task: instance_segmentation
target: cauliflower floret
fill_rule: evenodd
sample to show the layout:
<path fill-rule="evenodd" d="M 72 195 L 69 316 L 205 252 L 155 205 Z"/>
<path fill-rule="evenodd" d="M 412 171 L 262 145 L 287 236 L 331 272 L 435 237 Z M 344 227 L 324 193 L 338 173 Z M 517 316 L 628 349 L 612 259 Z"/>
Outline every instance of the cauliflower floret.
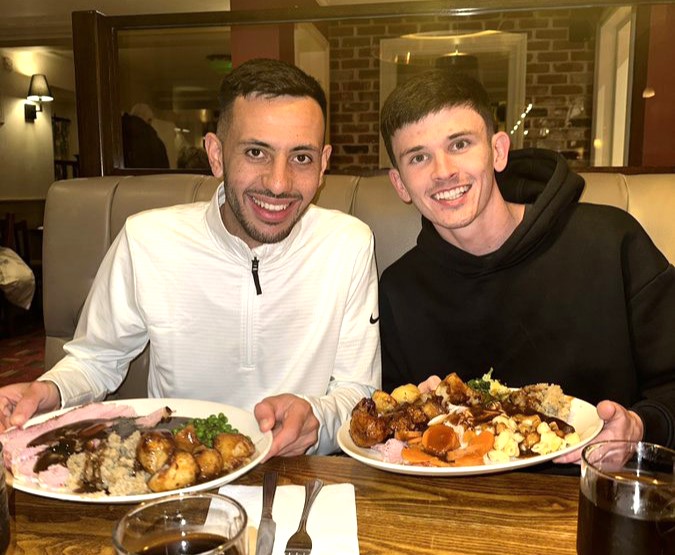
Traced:
<path fill-rule="evenodd" d="M 565 444 L 569 446 L 577 444 L 581 441 L 580 437 L 577 432 L 574 432 L 566 434 L 564 438 Z"/>
<path fill-rule="evenodd" d="M 541 438 L 539 442 L 532 446 L 531 451 L 540 455 L 545 455 L 560 450 L 564 445 L 564 440 L 558 436 L 555 432 L 549 430 L 541 433 Z M 541 426 L 537 429 L 541 428 Z"/>
<path fill-rule="evenodd" d="M 491 463 L 505 463 L 510 461 L 510 457 L 502 451 L 497 450 L 493 449 L 487 453 L 487 457 Z"/>
<path fill-rule="evenodd" d="M 551 432 L 551 428 L 547 422 L 541 422 L 537 427 L 536 431 L 541 435 L 542 435 L 547 432 Z"/>
<path fill-rule="evenodd" d="M 522 436 L 519 434 L 515 434 L 508 430 L 504 430 L 497 435 L 495 439 L 493 449 L 504 453 L 509 457 L 517 457 L 519 453 L 518 440 L 519 438 L 522 442 Z"/>
<path fill-rule="evenodd" d="M 508 396 L 511 391 L 510 388 L 503 385 L 497 380 L 491 379 L 490 382 L 490 386 L 489 391 L 492 396 L 497 398 L 502 399 Z"/>
<path fill-rule="evenodd" d="M 511 418 L 505 415 L 500 415 L 493 418 L 492 422 L 497 430 L 501 431 L 505 429 L 512 431 L 516 430 L 517 426 L 516 422 Z"/>

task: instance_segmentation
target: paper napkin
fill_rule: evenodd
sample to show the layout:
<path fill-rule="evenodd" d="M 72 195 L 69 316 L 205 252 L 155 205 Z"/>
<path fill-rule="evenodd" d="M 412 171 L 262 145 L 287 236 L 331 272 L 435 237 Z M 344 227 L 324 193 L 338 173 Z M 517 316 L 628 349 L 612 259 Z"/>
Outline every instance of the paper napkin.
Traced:
<path fill-rule="evenodd" d="M 352 484 L 324 485 L 315 501 L 307 522 L 307 530 L 312 539 L 312 555 L 359 555 L 355 498 L 355 490 Z M 289 485 L 277 486 L 273 508 L 273 518 L 276 523 L 276 534 L 273 555 L 283 555 L 287 541 L 297 529 L 304 503 L 305 493 L 305 486 Z M 250 545 L 255 546 L 255 537 L 262 512 L 262 486 L 251 486 L 225 485 L 218 490 L 221 494 L 234 498 L 242 504 L 247 512 L 251 539 Z M 256 551 L 254 547 L 251 555 Z"/>

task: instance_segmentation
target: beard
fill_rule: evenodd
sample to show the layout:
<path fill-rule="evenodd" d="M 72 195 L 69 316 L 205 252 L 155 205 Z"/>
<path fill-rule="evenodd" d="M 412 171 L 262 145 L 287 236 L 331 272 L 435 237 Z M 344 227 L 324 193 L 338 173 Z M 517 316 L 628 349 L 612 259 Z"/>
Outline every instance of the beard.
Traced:
<path fill-rule="evenodd" d="M 224 170 L 223 175 L 226 202 L 237 221 L 245 233 L 257 243 L 267 244 L 280 242 L 288 236 L 309 205 L 305 206 L 303 210 L 291 215 L 288 220 L 278 223 L 279 230 L 266 230 L 260 229 L 251 221 L 245 216 L 244 212 L 235 192 L 228 183 L 227 173 Z M 269 191 L 265 190 L 258 192 L 271 198 L 297 200 L 300 196 L 287 194 L 277 195 Z"/>

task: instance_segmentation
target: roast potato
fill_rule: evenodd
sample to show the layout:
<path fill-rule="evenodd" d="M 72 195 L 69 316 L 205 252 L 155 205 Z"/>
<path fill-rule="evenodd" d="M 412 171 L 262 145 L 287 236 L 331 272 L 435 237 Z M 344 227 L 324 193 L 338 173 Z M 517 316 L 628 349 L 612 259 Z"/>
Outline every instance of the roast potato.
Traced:
<path fill-rule="evenodd" d="M 219 452 L 216 449 L 200 446 L 193 451 L 193 455 L 199 467 L 199 481 L 208 481 L 217 478 L 223 474 L 223 459 Z"/>
<path fill-rule="evenodd" d="M 219 452 L 223 460 L 223 467 L 231 471 L 245 463 L 247 459 L 253 455 L 255 451 L 255 446 L 249 437 L 243 434 L 237 433 L 221 433 L 216 436 L 213 443 L 214 448 Z"/>
<path fill-rule="evenodd" d="M 175 451 L 169 462 L 152 475 L 148 481 L 148 486 L 152 492 L 160 492 L 178 489 L 188 487 L 196 484 L 199 473 L 199 467 L 195 459 L 192 454 L 185 451 Z"/>
<path fill-rule="evenodd" d="M 176 449 L 176 445 L 172 435 L 168 432 L 156 430 L 143 433 L 137 447 L 137 460 L 146 471 L 150 473 L 154 473 L 166 464 Z"/>

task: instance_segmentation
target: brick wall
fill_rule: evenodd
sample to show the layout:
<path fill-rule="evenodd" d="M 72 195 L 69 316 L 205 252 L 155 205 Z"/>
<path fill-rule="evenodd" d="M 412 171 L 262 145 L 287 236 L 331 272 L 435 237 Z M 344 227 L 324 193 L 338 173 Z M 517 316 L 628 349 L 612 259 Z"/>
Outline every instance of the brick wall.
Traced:
<path fill-rule="evenodd" d="M 332 23 L 329 28 L 331 73 L 330 82 L 331 142 L 333 146 L 331 170 L 335 172 L 363 171 L 377 168 L 379 157 L 379 40 L 387 38 L 395 38 L 405 34 L 438 31 L 447 31 L 454 34 L 488 30 L 527 33 L 526 102 L 534 104 L 525 122 L 524 146 L 550 148 L 564 153 L 575 167 L 589 166 L 591 137 L 591 118 L 594 66 L 595 28 L 598 12 L 593 10 L 543 10 L 534 12 L 517 12 L 457 18 L 441 17 L 421 17 L 361 20 Z"/>

